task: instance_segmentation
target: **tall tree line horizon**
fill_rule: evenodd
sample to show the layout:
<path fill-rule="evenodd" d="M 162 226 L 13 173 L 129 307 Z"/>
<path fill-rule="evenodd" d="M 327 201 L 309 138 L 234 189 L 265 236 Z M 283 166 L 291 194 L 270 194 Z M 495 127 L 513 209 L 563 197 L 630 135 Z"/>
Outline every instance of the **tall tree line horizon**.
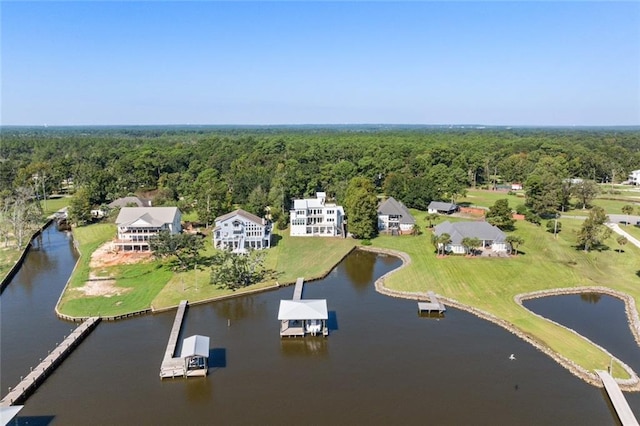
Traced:
<path fill-rule="evenodd" d="M 433 200 L 450 201 L 462 196 L 469 187 L 492 188 L 500 182 L 520 182 L 534 189 L 527 196 L 528 207 L 539 214 L 567 208 L 564 183 L 573 178 L 596 183 L 624 182 L 631 170 L 640 169 L 640 130 L 620 128 L 586 129 L 549 128 L 455 128 L 362 126 L 349 128 L 333 127 L 244 126 L 236 127 L 126 126 L 121 127 L 75 127 L 69 128 L 3 127 L 0 145 L 0 194 L 4 206 L 10 205 L 21 188 L 31 188 L 34 198 L 66 191 L 84 196 L 83 206 L 100 206 L 120 197 L 133 194 L 154 194 L 154 205 L 176 205 L 186 212 L 195 211 L 200 222 L 210 224 L 216 216 L 238 207 L 263 216 L 268 209 L 275 222 L 286 227 L 291 200 L 324 191 L 334 200 L 345 200 L 350 182 L 356 178 L 367 180 L 378 195 L 392 196 L 410 207 L 422 210 Z"/>

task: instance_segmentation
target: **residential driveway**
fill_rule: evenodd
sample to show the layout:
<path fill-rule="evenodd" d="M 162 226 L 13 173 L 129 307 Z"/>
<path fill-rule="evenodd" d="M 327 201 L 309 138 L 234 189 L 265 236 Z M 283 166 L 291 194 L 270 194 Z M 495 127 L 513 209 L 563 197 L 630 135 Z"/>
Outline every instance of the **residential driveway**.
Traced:
<path fill-rule="evenodd" d="M 618 234 L 624 236 L 629 242 L 633 244 L 637 247 L 640 248 L 640 240 L 637 239 L 626 232 L 622 229 L 620 227 L 617 223 L 607 223 L 606 225 Z"/>

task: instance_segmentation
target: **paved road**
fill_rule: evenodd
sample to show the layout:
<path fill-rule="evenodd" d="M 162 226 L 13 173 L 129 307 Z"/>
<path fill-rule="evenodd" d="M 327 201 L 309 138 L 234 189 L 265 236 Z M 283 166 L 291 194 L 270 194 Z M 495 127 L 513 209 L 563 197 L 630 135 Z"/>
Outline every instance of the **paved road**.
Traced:
<path fill-rule="evenodd" d="M 624 236 L 629 242 L 633 244 L 637 247 L 640 248 L 640 240 L 637 239 L 626 232 L 616 223 L 607 223 L 606 225 L 615 232 L 620 235 Z"/>

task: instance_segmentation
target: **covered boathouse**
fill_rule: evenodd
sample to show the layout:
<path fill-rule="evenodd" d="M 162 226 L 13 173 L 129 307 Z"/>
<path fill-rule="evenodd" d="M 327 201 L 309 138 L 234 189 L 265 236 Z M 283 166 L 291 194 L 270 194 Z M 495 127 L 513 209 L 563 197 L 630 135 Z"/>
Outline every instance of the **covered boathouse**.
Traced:
<path fill-rule="evenodd" d="M 327 321 L 328 317 L 327 303 L 325 299 L 311 299 L 307 300 L 281 300 L 277 319 L 281 321 L 280 332 L 280 337 L 302 337 L 307 334 L 316 335 L 321 334 L 327 337 L 328 333 Z"/>
<path fill-rule="evenodd" d="M 201 376 L 206 376 L 208 371 L 208 363 L 210 339 L 208 336 L 194 335 L 183 340 L 180 358 L 184 361 L 184 377 Z"/>

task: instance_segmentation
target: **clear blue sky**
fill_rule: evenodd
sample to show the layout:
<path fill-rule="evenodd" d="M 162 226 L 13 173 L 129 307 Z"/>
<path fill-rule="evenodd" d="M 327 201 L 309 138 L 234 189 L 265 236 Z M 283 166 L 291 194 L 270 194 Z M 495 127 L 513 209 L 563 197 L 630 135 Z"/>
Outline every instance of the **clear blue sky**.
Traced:
<path fill-rule="evenodd" d="M 640 125 L 640 2 L 339 2 L 239 2 L 235 1 L 213 2 L 1 2 L 1 125 L 206 124 L 330 124 L 355 123 L 527 125 Z"/>

